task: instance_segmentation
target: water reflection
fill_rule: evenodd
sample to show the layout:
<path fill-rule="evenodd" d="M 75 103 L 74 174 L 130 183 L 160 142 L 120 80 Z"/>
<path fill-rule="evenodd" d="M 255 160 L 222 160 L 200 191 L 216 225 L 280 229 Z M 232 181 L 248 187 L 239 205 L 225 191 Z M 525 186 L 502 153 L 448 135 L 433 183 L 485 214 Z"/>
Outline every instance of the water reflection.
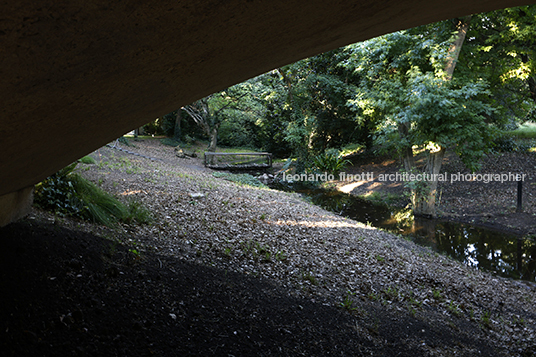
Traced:
<path fill-rule="evenodd" d="M 338 192 L 309 191 L 304 193 L 314 203 L 343 216 L 400 234 L 408 235 L 416 243 L 427 246 L 438 252 L 452 257 L 469 265 L 490 271 L 502 276 L 511 278 L 535 281 L 536 265 L 536 243 L 532 240 L 495 230 L 474 226 L 469 224 L 443 221 L 434 219 L 414 218 L 410 211 L 390 208 L 386 206 L 380 206 L 351 195 Z"/>

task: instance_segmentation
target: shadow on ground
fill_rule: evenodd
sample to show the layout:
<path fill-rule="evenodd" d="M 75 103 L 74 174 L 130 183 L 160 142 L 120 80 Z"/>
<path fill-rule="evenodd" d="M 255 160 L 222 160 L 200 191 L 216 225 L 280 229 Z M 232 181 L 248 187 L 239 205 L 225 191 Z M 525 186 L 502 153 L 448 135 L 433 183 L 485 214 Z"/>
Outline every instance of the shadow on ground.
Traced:
<path fill-rule="evenodd" d="M 373 302 L 363 302 L 358 311 L 352 312 L 316 303 L 303 298 L 293 297 L 291 291 L 258 278 L 212 268 L 153 253 L 136 254 L 123 245 L 101 237 L 27 219 L 0 229 L 0 288 L 0 349 L 3 356 L 153 356 L 184 356 L 231 355 L 238 356 L 297 355 L 318 356 L 335 355 L 358 356 L 429 356 L 429 349 L 444 350 L 459 346 L 460 355 L 497 355 L 491 347 L 468 337 L 475 326 L 470 325 L 452 328 L 445 323 L 432 326 L 405 313 L 396 314 Z"/>

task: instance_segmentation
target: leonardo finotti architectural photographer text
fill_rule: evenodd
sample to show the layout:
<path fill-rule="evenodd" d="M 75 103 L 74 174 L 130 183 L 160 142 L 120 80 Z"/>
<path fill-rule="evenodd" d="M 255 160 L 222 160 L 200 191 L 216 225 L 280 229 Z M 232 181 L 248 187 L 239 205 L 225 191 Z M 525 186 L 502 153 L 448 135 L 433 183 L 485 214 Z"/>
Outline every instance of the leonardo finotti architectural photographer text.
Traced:
<path fill-rule="evenodd" d="M 377 176 L 379 182 L 401 182 L 422 181 L 457 182 L 469 182 L 473 181 L 487 183 L 494 182 L 498 182 L 502 183 L 507 182 L 525 181 L 526 174 L 507 172 L 509 173 L 460 173 L 448 174 L 447 172 L 436 174 L 421 173 L 417 174 L 404 172 L 399 173 L 381 174 Z M 289 174 L 283 173 L 283 181 L 299 182 L 332 181 L 336 179 L 349 182 L 362 181 L 375 181 L 375 176 L 373 172 L 364 172 L 356 174 L 349 174 L 342 172 L 336 177 L 335 175 L 326 173 L 318 174 L 308 174 L 304 173 L 300 174 Z"/>

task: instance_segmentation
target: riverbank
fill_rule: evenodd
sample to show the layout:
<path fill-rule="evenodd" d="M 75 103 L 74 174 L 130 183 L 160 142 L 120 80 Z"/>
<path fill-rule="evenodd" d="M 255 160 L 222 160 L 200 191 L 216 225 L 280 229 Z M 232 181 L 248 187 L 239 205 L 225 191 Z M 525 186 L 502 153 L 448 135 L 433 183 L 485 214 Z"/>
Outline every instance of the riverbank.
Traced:
<path fill-rule="evenodd" d="M 484 158 L 482 168 L 474 174 L 487 175 L 501 175 L 509 177 L 515 174 L 525 175 L 523 185 L 523 212 L 517 212 L 517 183 L 511 180 L 486 182 L 483 178 L 476 175 L 476 179 L 466 180 L 454 179 L 458 177 L 468 177 L 472 175 L 455 154 L 449 153 L 444 160 L 441 172 L 447 179 L 439 182 L 437 208 L 438 218 L 459 222 L 469 223 L 520 235 L 536 235 L 536 153 L 523 153 L 511 152 L 490 154 Z M 392 158 L 364 156 L 354 158 L 352 166 L 345 170 L 348 175 L 371 173 L 375 180 L 349 181 L 335 181 L 337 190 L 377 201 L 382 201 L 394 206 L 403 207 L 409 204 L 408 191 L 400 180 L 393 180 L 385 178 L 396 178 L 402 167 L 400 163 Z M 420 165 L 425 164 L 421 158 Z"/>
<path fill-rule="evenodd" d="M 475 355 L 526 356 L 536 352 L 534 341 L 536 325 L 535 291 L 525 283 L 499 278 L 468 267 L 394 235 L 336 215 L 305 202 L 299 195 L 261 188 L 241 186 L 215 177 L 192 159 L 178 159 L 171 148 L 152 140 L 143 140 L 128 149 L 154 159 L 137 156 L 104 147 L 91 154 L 98 164 L 79 167 L 82 174 L 121 199 L 137 199 L 152 211 L 155 217 L 153 225 L 122 225 L 112 229 L 35 210 L 27 219 L 0 229 L 4 249 L 0 253 L 3 293 L 1 349 L 11 355 L 31 354 L 114 355 L 332 355 L 471 356 Z"/>

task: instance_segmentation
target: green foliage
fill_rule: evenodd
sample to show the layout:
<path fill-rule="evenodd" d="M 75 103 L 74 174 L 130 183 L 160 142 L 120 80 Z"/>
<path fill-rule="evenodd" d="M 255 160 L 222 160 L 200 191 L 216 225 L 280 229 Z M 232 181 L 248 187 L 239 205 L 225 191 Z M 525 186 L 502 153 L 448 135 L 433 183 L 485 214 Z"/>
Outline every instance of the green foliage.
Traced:
<path fill-rule="evenodd" d="M 340 155 L 345 156 L 356 154 L 363 150 L 364 148 L 365 147 L 361 144 L 357 143 L 354 143 L 346 145 L 340 149 Z"/>
<path fill-rule="evenodd" d="M 247 147 L 254 148 L 259 146 L 258 135 L 259 129 L 256 124 L 257 118 L 256 113 L 242 110 L 227 110 L 225 114 L 226 115 L 225 120 L 223 120 L 220 126 L 218 134 L 218 140 L 220 144 L 224 146 L 241 147 Z"/>
<path fill-rule="evenodd" d="M 348 160 L 344 159 L 337 150 L 331 149 L 322 154 L 316 156 L 313 160 L 315 168 L 321 172 L 326 172 L 332 174 L 336 176 L 349 165 L 352 163 Z"/>
<path fill-rule="evenodd" d="M 240 185 L 247 186 L 266 188 L 267 186 L 262 183 L 256 178 L 249 174 L 234 174 L 226 172 L 213 172 L 213 176 L 218 178 L 222 178 L 229 181 L 234 182 Z"/>
<path fill-rule="evenodd" d="M 90 181 L 73 172 L 78 162 L 72 164 L 52 175 L 37 185 L 35 190 L 34 201 L 36 205 L 44 209 L 52 210 L 58 214 L 64 216 L 72 216 L 93 221 L 102 225 L 112 226 L 121 221 L 129 223 L 135 221 L 142 223 L 149 223 L 151 220 L 151 213 L 139 203 L 135 201 L 130 202 L 128 207 Z"/>
<path fill-rule="evenodd" d="M 87 164 L 96 164 L 96 162 L 94 158 L 88 155 L 87 155 L 78 160 L 80 163 Z"/>
<path fill-rule="evenodd" d="M 493 143 L 498 130 L 505 122 L 516 123 L 536 118 L 535 99 L 530 93 L 536 91 L 536 41 L 533 35 L 536 30 L 536 6 L 532 5 L 473 16 L 456 68 L 453 81 L 445 81 L 445 64 L 453 37 L 453 21 L 449 20 L 383 36 L 322 54 L 279 68 L 210 96 L 191 105 L 204 119 L 198 120 L 199 128 L 195 127 L 192 120 L 182 120 L 183 132 L 197 137 L 201 134 L 209 138 L 213 129 L 217 129 L 219 143 L 223 145 L 255 147 L 271 152 L 277 157 L 298 157 L 295 167 L 299 174 L 314 166 L 314 158 L 331 148 L 340 148 L 352 143 L 369 149 L 377 143 L 388 153 L 395 153 L 416 145 L 422 150 L 431 143 L 456 151 L 471 170 L 477 169 L 479 159 Z M 171 113 L 155 124 L 169 136 L 175 116 Z M 409 130 L 408 135 L 401 135 L 398 128 L 405 125 Z"/>
<path fill-rule="evenodd" d="M 263 114 L 264 108 L 258 99 L 259 92 L 262 86 L 259 78 L 254 78 L 247 81 L 228 88 L 220 92 L 208 96 L 186 106 L 182 108 L 204 133 L 210 140 L 209 151 L 215 151 L 218 138 L 224 141 L 223 143 L 228 145 L 251 146 L 255 145 L 254 136 L 250 129 L 255 128 L 253 124 Z M 223 129 L 223 137 L 221 137 L 221 129 Z"/>
<path fill-rule="evenodd" d="M 515 130 L 502 132 L 497 136 L 493 142 L 493 149 L 497 152 L 522 152 L 533 151 L 535 144 L 534 142 L 536 138 L 536 125 L 529 123 L 525 123 Z"/>
<path fill-rule="evenodd" d="M 258 121 L 260 128 L 261 144 L 264 149 L 273 152 L 279 157 L 288 157 L 291 152 L 294 157 L 299 157 L 307 161 L 307 157 L 323 151 L 327 148 L 340 147 L 358 139 L 365 132 L 358 122 L 356 126 L 354 109 L 347 105 L 347 100 L 353 97 L 355 90 L 354 85 L 348 80 L 349 72 L 336 65 L 346 56 L 342 50 L 336 50 L 321 55 L 315 56 L 275 70 L 263 76 L 262 80 L 266 89 L 263 95 L 264 103 L 267 110 L 265 116 Z"/>
<path fill-rule="evenodd" d="M 258 129 L 258 138 L 259 146 L 263 148 L 264 151 L 271 152 L 276 157 L 289 157 L 292 153 L 292 148 L 289 142 L 285 141 L 286 135 L 286 131 L 290 118 L 289 110 L 283 108 L 284 104 L 281 100 L 276 106 L 272 103 L 266 103 L 266 113 L 264 117 L 256 122 Z"/>
<path fill-rule="evenodd" d="M 123 136 L 122 136 L 117 139 L 120 143 L 121 143 L 127 146 L 132 146 L 127 138 Z"/>
<path fill-rule="evenodd" d="M 498 109 L 498 114 L 517 122 L 523 122 L 531 119 L 531 108 L 534 108 L 536 98 L 533 94 L 536 88 L 536 41 L 534 35 L 536 28 L 536 5 L 529 5 L 520 7 L 508 8 L 474 16 L 468 36 L 469 40 L 464 47 L 462 54 L 464 60 L 460 62 L 460 69 L 467 75 L 484 77 L 490 84 L 492 95 L 489 99 Z"/>
<path fill-rule="evenodd" d="M 277 251 L 275 255 L 274 256 L 277 261 L 283 261 L 287 260 L 288 257 L 286 253 L 282 251 Z"/>
<path fill-rule="evenodd" d="M 459 309 L 459 305 L 454 303 L 455 302 L 451 301 L 450 302 L 448 306 L 448 309 L 453 315 L 458 316 L 458 317 L 462 315 L 462 311 Z"/>
<path fill-rule="evenodd" d="M 127 210 L 125 206 L 115 198 L 104 191 L 91 182 L 76 174 L 72 174 L 69 178 L 72 183 L 81 206 L 80 216 L 95 222 L 109 226 L 114 225 L 119 220 L 127 216 Z"/>
<path fill-rule="evenodd" d="M 255 260 L 259 260 L 263 262 L 271 262 L 273 254 L 272 253 L 269 246 L 260 244 L 260 243 L 253 240 L 248 240 L 250 241 L 243 242 L 242 245 L 243 254 L 247 256 L 251 256 Z M 286 259 L 286 256 L 282 256 L 280 252 L 276 252 L 276 260 L 282 260 Z"/>
<path fill-rule="evenodd" d="M 519 150 L 519 146 L 514 138 L 513 138 L 509 136 L 500 136 L 494 140 L 493 145 L 494 150 L 500 152 L 516 152 Z"/>
<path fill-rule="evenodd" d="M 175 132 L 178 128 L 176 129 L 177 110 L 163 116 L 159 123 L 161 127 L 160 129 L 162 130 L 163 134 L 167 136 L 168 138 L 172 138 L 177 141 L 181 139 L 181 133 L 179 132 Z M 178 119 L 181 120 L 182 123 L 182 119 Z"/>
<path fill-rule="evenodd" d="M 302 279 L 306 281 L 307 281 L 313 285 L 318 285 L 318 281 L 314 275 L 312 273 L 304 271 L 303 273 L 302 271 Z"/>
<path fill-rule="evenodd" d="M 150 122 L 149 122 L 142 127 L 143 131 L 146 135 L 163 135 L 163 131 L 160 129 L 159 124 L 160 119 L 157 119 Z"/>
<path fill-rule="evenodd" d="M 418 69 L 414 69 L 407 78 L 406 87 L 407 93 L 397 99 L 391 103 L 389 107 L 386 106 L 386 98 L 381 98 L 383 93 L 371 93 L 373 97 L 380 94 L 380 98 L 369 97 L 368 105 L 374 101 L 392 119 L 383 123 L 383 131 L 399 151 L 411 145 L 416 145 L 423 148 L 430 143 L 444 147 L 454 148 L 466 166 L 471 169 L 476 169 L 479 158 L 483 155 L 489 146 L 494 135 L 494 129 L 486 123 L 484 115 L 490 115 L 493 110 L 478 98 L 488 94 L 484 83 L 463 83 L 459 81 L 452 81 L 446 82 L 439 78 L 435 77 L 433 73 L 422 74 Z M 406 136 L 400 138 L 398 128 L 399 124 L 411 128 Z"/>
<path fill-rule="evenodd" d="M 505 133 L 506 135 L 518 138 L 536 138 L 536 124 L 532 122 L 528 122 L 521 125 L 516 129 Z M 533 111 L 536 112 L 536 110 Z"/>
<path fill-rule="evenodd" d="M 142 224 L 147 224 L 151 223 L 154 219 L 153 215 L 150 210 L 145 207 L 140 201 L 133 199 L 128 201 L 127 209 L 127 213 L 121 220 L 126 223 L 131 223 L 136 222 Z"/>
<path fill-rule="evenodd" d="M 358 310 L 358 308 L 352 306 L 353 304 L 352 296 L 355 296 L 355 293 L 353 293 L 350 291 L 348 291 L 342 303 L 340 303 L 340 306 L 345 309 L 351 312 L 354 311 Z"/>
<path fill-rule="evenodd" d="M 489 328 L 491 325 L 491 314 L 488 310 L 481 315 L 481 321 L 484 326 Z"/>
<path fill-rule="evenodd" d="M 177 111 L 174 111 L 143 125 L 143 132 L 148 135 L 159 136 L 166 136 L 178 140 L 183 140 L 187 132 L 190 136 L 199 137 L 203 137 L 203 131 L 199 129 L 196 125 L 187 119 L 187 115 L 181 112 L 180 125 L 180 132 L 176 132 L 176 121 Z"/>
<path fill-rule="evenodd" d="M 398 298 L 400 294 L 399 290 L 395 287 L 393 287 L 389 286 L 389 287 L 383 290 L 383 292 L 386 296 L 388 299 L 393 300 L 398 299 Z"/>
<path fill-rule="evenodd" d="M 34 195 L 34 201 L 36 205 L 44 209 L 53 210 L 58 214 L 64 216 L 72 215 L 79 216 L 82 208 L 80 201 L 77 196 L 74 186 L 69 177 L 69 176 L 76 167 L 77 163 L 73 163 L 55 173 L 36 185 Z"/>
<path fill-rule="evenodd" d="M 442 298 L 441 289 L 433 289 L 432 294 L 434 299 L 439 300 L 443 299 Z"/>

